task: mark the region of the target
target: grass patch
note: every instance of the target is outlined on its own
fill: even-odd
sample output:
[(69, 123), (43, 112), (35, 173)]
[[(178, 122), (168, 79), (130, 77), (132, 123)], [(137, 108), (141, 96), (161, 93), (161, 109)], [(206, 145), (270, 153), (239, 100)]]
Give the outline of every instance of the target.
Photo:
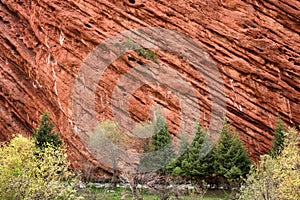
[[(99, 188), (87, 187), (89, 188), (81, 189), (79, 192), (82, 198), (82, 199), (101, 200), (118, 200), (123, 199), (134, 200), (134, 199), (131, 192), (128, 188), (103, 188), (97, 189)], [(225, 197), (227, 196), (225, 192), (221, 191), (207, 191), (206, 195), (204, 196), (203, 200), (222, 200), (229, 199)], [(145, 192), (143, 195), (143, 199), (146, 200), (158, 200), (160, 199), (158, 195)], [(179, 199), (184, 200), (196, 199), (202, 200), (202, 198), (201, 198), (195, 194), (190, 194), (192, 195), (183, 195), (179, 197)], [(176, 200), (175, 196), (173, 196), (168, 199), (172, 200)]]

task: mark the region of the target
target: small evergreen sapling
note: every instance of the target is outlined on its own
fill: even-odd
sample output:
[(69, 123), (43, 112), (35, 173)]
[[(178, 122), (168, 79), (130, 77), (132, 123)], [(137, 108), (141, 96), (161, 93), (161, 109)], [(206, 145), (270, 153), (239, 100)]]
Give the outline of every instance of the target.
[(35, 130), (34, 131), (33, 136), (35, 140), (35, 145), (38, 147), (43, 149), (49, 145), (51, 145), (55, 147), (59, 147), (62, 145), (62, 141), (59, 138), (59, 133), (57, 133), (53, 131), (54, 125), (49, 116), (50, 114), (49, 112), (45, 112), (41, 117), (40, 119), (40, 123), (37, 129)]
[(278, 116), (276, 127), (274, 133), (273, 144), (272, 148), (269, 154), (270, 155), (273, 157), (275, 157), (282, 153), (284, 142), (286, 130), (284, 126), (284, 124), (281, 118), (279, 117)]

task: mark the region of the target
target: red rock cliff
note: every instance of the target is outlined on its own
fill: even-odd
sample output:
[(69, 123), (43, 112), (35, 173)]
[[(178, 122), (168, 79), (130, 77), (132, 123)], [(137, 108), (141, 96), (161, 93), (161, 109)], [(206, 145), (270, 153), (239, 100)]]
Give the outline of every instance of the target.
[[(222, 75), (226, 89), (227, 117), (239, 133), (252, 158), (257, 159), (259, 155), (270, 149), (272, 134), (277, 115), (281, 116), (287, 125), (300, 125), (300, 2), (296, 0), (228, 0), (198, 1), (194, 0), (173, 2), (165, 0), (157, 1), (133, 0), (126, 1), (110, 0), (80, 0), (76, 1), (64, 0), (2, 0), (0, 4), (0, 134), (0, 140), (7, 140), (13, 134), (21, 132), (29, 135), (32, 129), (36, 127), (40, 116), (46, 110), (50, 111), (56, 126), (69, 146), (70, 158), (74, 167), (81, 167), (86, 161), (101, 168), (105, 168), (90, 155), (76, 134), (71, 99), (74, 82), (82, 63), (93, 48), (106, 39), (125, 30), (142, 27), (156, 26), (178, 31), (191, 37), (210, 54)], [(175, 132), (179, 120), (175, 117), (178, 110), (178, 102), (175, 96), (173, 100), (166, 100), (167, 92), (163, 88), (157, 89), (145, 86), (135, 93), (130, 107), (131, 115), (136, 121), (148, 119), (149, 105), (155, 100), (169, 109), (169, 120)], [(114, 62), (100, 80), (98, 94), (107, 104), (97, 104), (97, 108), (101, 114), (99, 120), (112, 117), (109, 105), (111, 93), (116, 81), (128, 67), (130, 62), (144, 63), (148, 61), (134, 52), (130, 52)], [(204, 124), (208, 123), (206, 115), (210, 115), (209, 99), (205, 85), (175, 56), (157, 50), (159, 62), (171, 66), (190, 80), (201, 95), (202, 101), (200, 121)]]

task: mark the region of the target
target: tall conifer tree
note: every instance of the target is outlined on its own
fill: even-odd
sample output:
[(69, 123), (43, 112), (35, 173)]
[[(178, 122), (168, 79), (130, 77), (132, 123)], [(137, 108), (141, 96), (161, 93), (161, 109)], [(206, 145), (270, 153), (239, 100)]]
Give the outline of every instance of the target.
[(213, 152), (214, 154), (214, 170), (217, 175), (224, 176), (227, 180), (232, 181), (239, 179), (242, 176), (244, 176), (249, 173), (250, 168), (251, 164), (251, 161), (241, 141), (236, 133), (230, 130), (230, 125), (225, 121), (222, 129), (220, 135), (219, 142), (216, 146)]
[(213, 173), (213, 156), (212, 152), (202, 157), (201, 152), (199, 152), (203, 150), (204, 146), (203, 147), (206, 137), (206, 131), (198, 124), (195, 131), (195, 136), (187, 151), (182, 160), (181, 165), (182, 175), (190, 177), (193, 176), (199, 176), (204, 177), (209, 175)]
[(172, 161), (175, 156), (175, 154), (171, 138), (171, 134), (169, 133), (167, 125), (165, 120), (163, 116), (158, 113), (155, 117), (154, 124), (154, 134), (151, 140), (151, 142), (150, 147), (146, 147), (144, 148), (151, 151), (141, 159), (140, 166), (140, 170), (145, 172), (147, 171), (151, 171), (159, 169), (161, 173), (165, 173), (167, 172), (165, 167)]

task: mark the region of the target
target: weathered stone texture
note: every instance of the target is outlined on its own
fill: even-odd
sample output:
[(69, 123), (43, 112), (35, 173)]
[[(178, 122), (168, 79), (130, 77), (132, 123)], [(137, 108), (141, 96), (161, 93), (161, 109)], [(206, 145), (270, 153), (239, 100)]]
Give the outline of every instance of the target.
[[(99, 1), (93, 0), (2, 0), (0, 6), (0, 140), (7, 140), (12, 134), (19, 133), (30, 134), (31, 129), (36, 128), (40, 115), (46, 110), (50, 111), (56, 126), (69, 146), (70, 157), (74, 167), (80, 167), (85, 160), (104, 168), (85, 149), (74, 130), (71, 96), (75, 78), (82, 63), (90, 51), (105, 39), (122, 31), (139, 27), (158, 26), (178, 31), (191, 37), (210, 54), (222, 74), (226, 88), (227, 104), (227, 117), (239, 133), (251, 156), (255, 159), (270, 148), (276, 116), (280, 115), (288, 125), (300, 125), (300, 2), (296, 0), (203, 0), (155, 1), (137, 0), (133, 1), (103, 0)], [(176, 132), (178, 124), (178, 99), (172, 96), (171, 100), (166, 98), (167, 92), (162, 88), (144, 87), (136, 92), (130, 109), (134, 120), (144, 120), (150, 118), (146, 111), (150, 110), (149, 105), (155, 100), (169, 109), (168, 120), (173, 121), (172, 130)], [(200, 93), (202, 115), (198, 118), (207, 125), (210, 112), (209, 99), (205, 85), (175, 56), (159, 51), (160, 62), (170, 66), (184, 75)], [(103, 97), (103, 101), (110, 101), (111, 92), (118, 78), (128, 67), (130, 62), (150, 62), (132, 52), (115, 61), (99, 82), (99, 96)], [(99, 119), (111, 117), (110, 105), (101, 105), (98, 101), (97, 108), (102, 114)]]

